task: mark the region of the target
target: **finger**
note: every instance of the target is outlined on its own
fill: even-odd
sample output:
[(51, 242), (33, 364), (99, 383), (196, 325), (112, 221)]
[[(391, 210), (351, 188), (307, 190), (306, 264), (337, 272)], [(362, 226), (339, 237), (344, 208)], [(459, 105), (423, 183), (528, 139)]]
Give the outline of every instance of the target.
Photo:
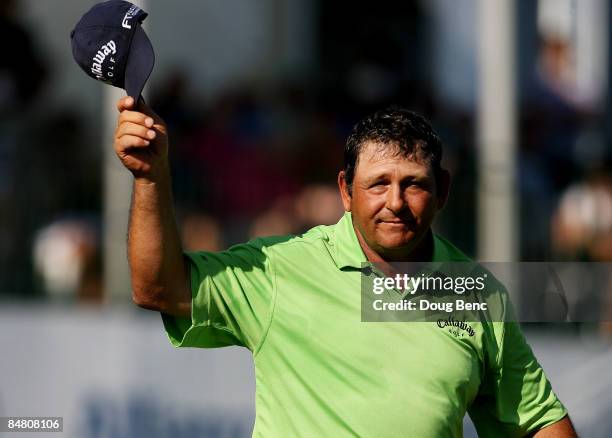
[(119, 138), (125, 135), (136, 136), (148, 140), (153, 140), (156, 136), (156, 132), (153, 130), (139, 124), (131, 122), (125, 122), (120, 124), (116, 132), (116, 137)]
[(132, 148), (144, 148), (150, 146), (150, 141), (136, 136), (129, 135), (125, 135), (117, 139), (116, 143), (117, 147), (117, 152), (120, 153)]
[(161, 134), (166, 135), (167, 133), (167, 128), (165, 124), (161, 124), (155, 123), (152, 127), (152, 129)]
[(145, 99), (140, 98), (138, 102), (137, 107), (138, 111), (139, 111), (143, 113), (154, 119), (156, 124), (163, 124), (163, 120), (161, 118), (144, 100)]
[(129, 96), (119, 99), (116, 106), (118, 111), (121, 112), (127, 109), (132, 109), (134, 105), (134, 99)]
[(121, 124), (127, 122), (135, 123), (149, 128), (154, 125), (154, 121), (152, 118), (141, 112), (133, 111), (128, 111), (126, 110), (121, 113), (118, 120), (118, 124)]
[(132, 171), (143, 172), (150, 172), (151, 166), (147, 161), (147, 156), (143, 154), (145, 153), (140, 151), (136, 151), (122, 157), (122, 161), (126, 167)]

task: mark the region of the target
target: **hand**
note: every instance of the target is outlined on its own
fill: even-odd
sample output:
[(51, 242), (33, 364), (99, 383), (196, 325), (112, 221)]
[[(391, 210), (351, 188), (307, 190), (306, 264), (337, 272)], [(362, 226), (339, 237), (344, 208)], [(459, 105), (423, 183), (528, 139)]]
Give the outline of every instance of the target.
[(167, 126), (164, 121), (149, 107), (145, 104), (143, 100), (139, 100), (137, 109), (134, 110), (134, 98), (127, 96), (117, 101), (117, 108), (120, 113), (114, 139), (114, 149), (122, 164), (133, 174), (136, 181), (144, 183), (154, 183), (169, 175)]

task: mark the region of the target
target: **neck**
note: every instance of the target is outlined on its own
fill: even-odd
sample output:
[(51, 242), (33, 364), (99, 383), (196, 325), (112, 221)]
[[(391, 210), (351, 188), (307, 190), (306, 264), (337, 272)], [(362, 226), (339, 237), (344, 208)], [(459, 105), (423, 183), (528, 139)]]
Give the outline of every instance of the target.
[(410, 250), (406, 250), (402, 248), (395, 250), (381, 250), (377, 251), (370, 247), (363, 237), (358, 228), (353, 225), (357, 237), (361, 247), (366, 257), (369, 261), (374, 263), (395, 262), (428, 262), (432, 260), (433, 254), (433, 234), (429, 228), (424, 236), (417, 244), (417, 246)]

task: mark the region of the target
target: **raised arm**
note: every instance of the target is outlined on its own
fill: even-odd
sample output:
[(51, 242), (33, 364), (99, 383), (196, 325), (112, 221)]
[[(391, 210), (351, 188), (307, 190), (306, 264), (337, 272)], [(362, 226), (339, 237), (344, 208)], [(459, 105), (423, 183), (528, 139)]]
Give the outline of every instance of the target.
[(121, 162), (134, 176), (133, 191), (128, 230), (128, 259), (131, 271), (132, 299), (138, 306), (176, 316), (189, 316), (191, 311), (191, 295), (188, 266), (183, 257), (181, 243), (175, 219), (174, 213), (168, 157), (168, 141), (166, 124), (142, 100), (134, 110), (134, 99), (129, 96), (118, 101), (117, 108), (120, 113), (114, 139), (114, 149)]
[(568, 416), (567, 416), (559, 421), (541, 429), (536, 432), (532, 435), (535, 438), (577, 438), (577, 434)]

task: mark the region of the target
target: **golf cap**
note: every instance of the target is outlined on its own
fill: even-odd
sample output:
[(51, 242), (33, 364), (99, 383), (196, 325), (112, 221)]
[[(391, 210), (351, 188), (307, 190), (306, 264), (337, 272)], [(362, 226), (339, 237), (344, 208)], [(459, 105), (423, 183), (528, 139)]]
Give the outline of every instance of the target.
[(125, 89), (128, 95), (138, 99), (152, 71), (155, 59), (154, 51), (150, 41), (141, 26), (142, 21), (149, 15), (138, 7), (126, 1), (120, 0), (107, 0), (93, 6), (88, 12), (84, 14), (71, 33), (72, 51), (74, 58), (81, 68), (91, 77), (117, 87)]

